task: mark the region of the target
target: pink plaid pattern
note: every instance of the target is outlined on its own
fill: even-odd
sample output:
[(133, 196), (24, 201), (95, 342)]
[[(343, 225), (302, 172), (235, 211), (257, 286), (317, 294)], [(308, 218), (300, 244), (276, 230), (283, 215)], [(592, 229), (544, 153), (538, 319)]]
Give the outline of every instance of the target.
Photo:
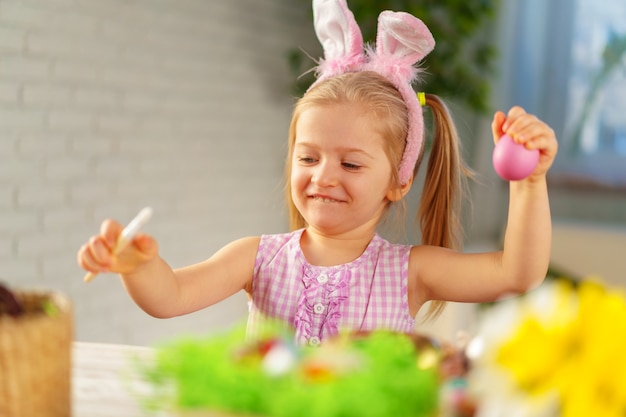
[(358, 259), (346, 264), (328, 267), (310, 265), (299, 248), (302, 229), (291, 233), (262, 236), (256, 259), (248, 322), (248, 335), (257, 335), (266, 318), (277, 320), (295, 332), (296, 342), (302, 344), (315, 344), (344, 330), (352, 331), (382, 329), (403, 332), (413, 332), (415, 320), (409, 313), (407, 280), (410, 246), (389, 243), (376, 234), (363, 254)]

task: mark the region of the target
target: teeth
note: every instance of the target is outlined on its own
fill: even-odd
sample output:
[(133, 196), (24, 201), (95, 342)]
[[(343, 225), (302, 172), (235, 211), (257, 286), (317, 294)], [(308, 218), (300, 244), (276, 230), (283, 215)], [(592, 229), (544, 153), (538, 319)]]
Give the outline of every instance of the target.
[(338, 202), (338, 200), (316, 196), (313, 196), (313, 197), (315, 200), (327, 203)]

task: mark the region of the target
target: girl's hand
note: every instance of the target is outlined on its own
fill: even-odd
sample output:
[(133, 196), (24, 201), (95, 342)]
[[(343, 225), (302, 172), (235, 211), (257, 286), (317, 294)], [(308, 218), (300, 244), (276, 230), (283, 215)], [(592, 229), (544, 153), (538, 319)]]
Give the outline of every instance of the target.
[(151, 236), (142, 233), (138, 233), (135, 238), (131, 241), (116, 256), (113, 252), (119, 237), (123, 229), (122, 225), (112, 220), (105, 220), (101, 225), (100, 234), (91, 237), (87, 243), (81, 246), (77, 255), (78, 264), (87, 271), (95, 273), (101, 273), (112, 272), (120, 274), (128, 274), (133, 272), (142, 265), (156, 257), (158, 253), (158, 244)]
[(540, 177), (544, 177), (551, 166), (557, 153), (558, 145), (554, 131), (546, 124), (535, 116), (527, 113), (522, 107), (514, 106), (506, 115), (500, 111), (495, 113), (492, 123), (492, 131), (495, 144), (503, 134), (507, 134), (512, 137), (516, 143), (524, 144), (527, 149), (538, 149), (540, 153), (539, 161), (535, 169), (528, 179), (536, 179)]

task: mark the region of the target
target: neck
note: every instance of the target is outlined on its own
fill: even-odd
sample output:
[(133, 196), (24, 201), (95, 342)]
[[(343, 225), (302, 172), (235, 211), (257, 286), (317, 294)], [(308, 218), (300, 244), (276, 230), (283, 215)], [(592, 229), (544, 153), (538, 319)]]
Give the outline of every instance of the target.
[(308, 262), (313, 265), (324, 266), (331, 266), (344, 264), (355, 260), (363, 253), (374, 236), (375, 232), (374, 230), (356, 234), (352, 233), (348, 235), (327, 235), (309, 227), (303, 232), (300, 243), (304, 255)]

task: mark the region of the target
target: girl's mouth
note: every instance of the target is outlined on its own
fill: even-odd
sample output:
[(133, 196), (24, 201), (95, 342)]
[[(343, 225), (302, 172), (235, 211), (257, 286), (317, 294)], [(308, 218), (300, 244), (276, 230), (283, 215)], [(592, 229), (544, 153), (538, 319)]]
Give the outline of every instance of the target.
[(327, 196), (321, 195), (316, 195), (310, 195), (309, 198), (318, 201), (325, 203), (339, 203), (343, 201), (339, 200)]

